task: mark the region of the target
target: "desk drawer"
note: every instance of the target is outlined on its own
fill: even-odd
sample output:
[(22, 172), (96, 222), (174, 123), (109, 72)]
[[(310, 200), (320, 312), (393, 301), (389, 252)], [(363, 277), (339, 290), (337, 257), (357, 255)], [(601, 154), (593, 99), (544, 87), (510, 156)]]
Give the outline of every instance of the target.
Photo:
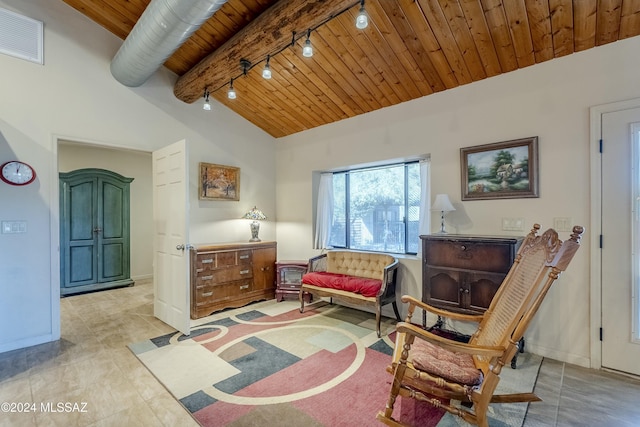
[(449, 268), (458, 268), (468, 270), (475, 270), (500, 273), (506, 273), (511, 266), (513, 244), (487, 243), (459, 240), (455, 241), (443, 240), (431, 240), (424, 242), (424, 262), (428, 265)]
[(196, 287), (195, 298), (196, 306), (201, 306), (211, 304), (211, 302), (217, 302), (232, 298), (236, 298), (241, 295), (252, 291), (252, 280), (241, 280), (219, 285), (213, 284), (206, 284)]
[(207, 284), (221, 284), (235, 280), (250, 279), (253, 277), (253, 271), (251, 265), (241, 265), (224, 269), (212, 270), (198, 271), (196, 278), (196, 286)]
[(217, 263), (216, 268), (224, 268), (232, 266), (241, 265), (251, 264), (252, 260), (252, 250), (235, 250), (233, 251), (225, 251), (216, 253)]
[(252, 250), (241, 250), (237, 251), (232, 251), (210, 252), (199, 253), (196, 258), (196, 271), (208, 271), (220, 269), (224, 269), (235, 266), (247, 265), (251, 265), (252, 261)]

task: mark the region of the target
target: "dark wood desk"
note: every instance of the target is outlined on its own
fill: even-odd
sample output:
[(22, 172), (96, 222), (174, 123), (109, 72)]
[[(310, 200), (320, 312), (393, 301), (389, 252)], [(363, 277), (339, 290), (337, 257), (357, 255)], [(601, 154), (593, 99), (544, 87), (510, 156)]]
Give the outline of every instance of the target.
[[(421, 235), (423, 268), (422, 281), (422, 301), (435, 307), (459, 313), (472, 314), (483, 313), (487, 309), (514, 261), (523, 237), (497, 236), (480, 236), (445, 234)], [(434, 327), (442, 327), (442, 319), (439, 317)], [(426, 313), (423, 311), (423, 326), (426, 327)], [(511, 365), (515, 366), (515, 358)]]

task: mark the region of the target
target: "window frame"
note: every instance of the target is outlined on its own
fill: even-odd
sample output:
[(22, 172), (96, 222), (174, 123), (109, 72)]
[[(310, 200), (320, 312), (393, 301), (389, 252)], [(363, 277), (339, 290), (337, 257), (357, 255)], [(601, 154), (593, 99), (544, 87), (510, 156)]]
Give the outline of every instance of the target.
[[(423, 161), (428, 160), (428, 158), (415, 158), (408, 160), (393, 161), (386, 163), (382, 163), (374, 165), (363, 165), (331, 171), (332, 176), (344, 174), (345, 180), (345, 204), (344, 208), (345, 214), (345, 218), (344, 237), (345, 245), (335, 245), (329, 240), (331, 248), (351, 250), (356, 250), (380, 253), (387, 253), (399, 255), (415, 256), (420, 252), (419, 245), (417, 251), (408, 251), (410, 235), (409, 234), (410, 221), (408, 220), (409, 210), (409, 165), (419, 165)], [(404, 217), (402, 221), (404, 228), (404, 240), (403, 244), (404, 248), (403, 252), (386, 251), (371, 249), (356, 249), (352, 248), (351, 240), (350, 219), (350, 181), (351, 173), (362, 171), (369, 171), (377, 169), (389, 169), (398, 166), (403, 166), (403, 186), (404, 194), (403, 201)], [(419, 209), (423, 209), (425, 205), (424, 201), (420, 200)], [(420, 211), (418, 211), (418, 217), (420, 217)]]

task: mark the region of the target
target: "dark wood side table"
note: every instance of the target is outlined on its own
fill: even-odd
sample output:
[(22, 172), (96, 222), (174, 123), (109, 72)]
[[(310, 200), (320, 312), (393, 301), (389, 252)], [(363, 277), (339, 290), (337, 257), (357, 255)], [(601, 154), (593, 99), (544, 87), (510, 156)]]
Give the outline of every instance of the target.
[[(481, 314), (488, 308), (494, 296), (512, 265), (524, 237), (494, 236), (476, 236), (448, 234), (420, 235), (422, 241), (423, 273), (422, 301), (435, 307), (459, 313), (470, 314)], [(434, 327), (442, 327), (442, 321), (440, 317)], [(426, 327), (426, 313), (423, 311), (423, 326)], [(523, 350), (524, 342), (522, 340), (520, 350)], [(515, 368), (515, 356), (511, 366)]]
[[(276, 279), (276, 298), (277, 302), (283, 301), (288, 296), (294, 299), (298, 300), (302, 277), (306, 272), (308, 268), (308, 260), (283, 260), (276, 263), (277, 276)], [(311, 302), (312, 298), (311, 294), (305, 293), (304, 297), (307, 303)]]

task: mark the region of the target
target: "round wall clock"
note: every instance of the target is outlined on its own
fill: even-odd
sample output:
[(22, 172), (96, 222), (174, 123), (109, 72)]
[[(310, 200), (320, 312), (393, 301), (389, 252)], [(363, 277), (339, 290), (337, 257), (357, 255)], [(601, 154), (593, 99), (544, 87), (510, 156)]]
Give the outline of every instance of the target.
[(20, 161), (9, 161), (0, 166), (1, 173), (0, 178), (5, 182), (12, 185), (26, 185), (34, 181), (36, 177), (36, 171), (29, 165)]

